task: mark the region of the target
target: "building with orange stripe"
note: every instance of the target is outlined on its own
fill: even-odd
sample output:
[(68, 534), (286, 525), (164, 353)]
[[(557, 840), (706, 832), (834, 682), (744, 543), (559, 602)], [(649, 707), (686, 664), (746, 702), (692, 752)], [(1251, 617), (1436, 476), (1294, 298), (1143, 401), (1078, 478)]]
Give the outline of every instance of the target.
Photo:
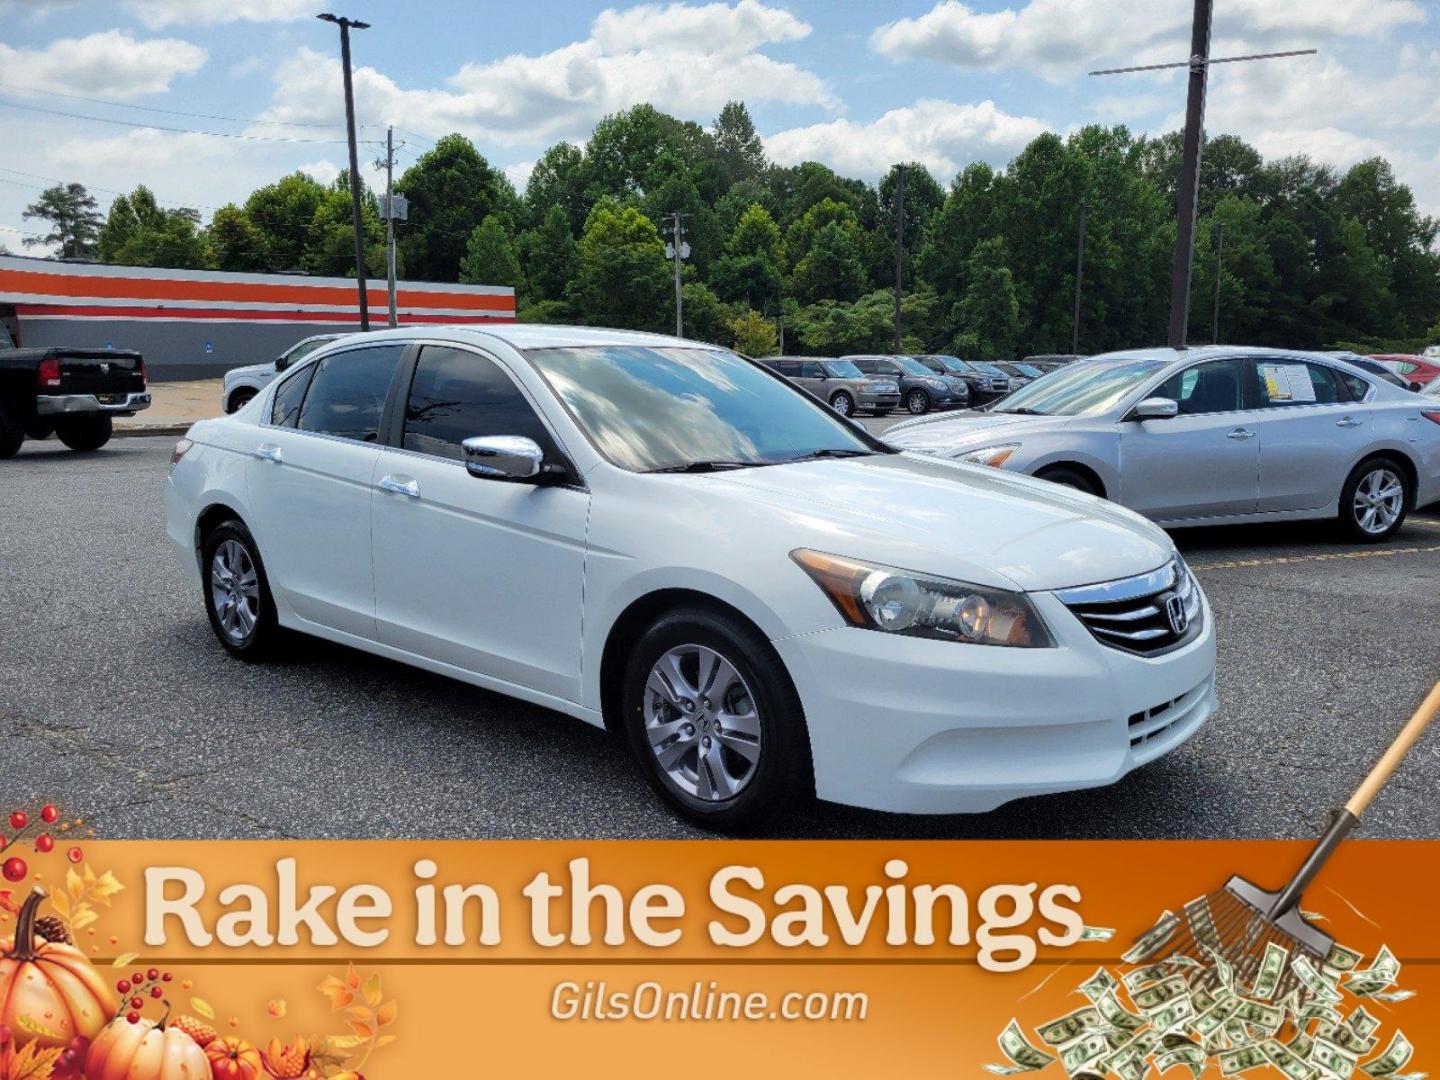
[[(135, 349), (145, 357), (152, 380), (217, 376), (231, 367), (270, 360), (304, 337), (322, 333), (353, 332), (359, 329), (358, 294), (354, 280), (293, 275), (195, 271), (61, 262), (0, 255), (0, 320), (21, 347), (67, 346)], [(401, 324), (514, 322), (515, 292), (509, 287), (400, 281), (397, 292), (398, 317)], [(385, 327), (388, 300), (383, 281), (367, 290), (372, 329)]]

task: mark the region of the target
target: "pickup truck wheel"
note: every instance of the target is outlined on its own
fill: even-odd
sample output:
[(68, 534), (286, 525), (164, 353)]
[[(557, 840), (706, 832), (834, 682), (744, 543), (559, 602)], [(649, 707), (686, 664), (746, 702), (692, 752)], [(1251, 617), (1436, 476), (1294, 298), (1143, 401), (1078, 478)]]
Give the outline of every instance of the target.
[(242, 523), (232, 520), (223, 523), (210, 533), (203, 544), (201, 561), (205, 606), (212, 629), (225, 649), (242, 660), (259, 661), (270, 655), (281, 632), (256, 542)]
[(763, 637), (737, 619), (702, 608), (687, 608), (663, 616), (635, 643), (624, 678), (622, 704), (625, 733), (647, 779), (663, 800), (683, 816), (703, 828), (731, 832), (748, 831), (775, 817), (796, 795), (813, 790), (808, 734), (799, 698), (779, 658)]
[(57, 422), (56, 433), (63, 444), (74, 452), (92, 452), (104, 446), (111, 439), (113, 428), (112, 416), (103, 414), (98, 416), (73, 417)]
[(24, 428), (26, 437), (32, 440), (42, 441), (48, 438), (55, 433), (55, 425), (51, 422), (33, 418)]
[(256, 395), (258, 391), (249, 387), (242, 387), (234, 392), (228, 400), (226, 411), (230, 413), (235, 413), (251, 401)]
[(9, 408), (4, 403), (0, 401), (0, 460), (12, 458), (17, 454), (25, 438), (25, 432), (23, 427)]

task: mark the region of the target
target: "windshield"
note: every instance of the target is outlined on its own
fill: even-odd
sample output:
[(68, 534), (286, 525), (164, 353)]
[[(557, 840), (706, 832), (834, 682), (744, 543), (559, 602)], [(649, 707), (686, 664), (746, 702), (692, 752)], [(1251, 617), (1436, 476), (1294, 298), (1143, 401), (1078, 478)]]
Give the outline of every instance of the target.
[(911, 357), (905, 356), (891, 357), (906, 373), (920, 377), (933, 378), (934, 373), (921, 362)]
[(600, 453), (617, 466), (634, 471), (674, 469), (699, 463), (720, 463), (729, 467), (773, 464), (824, 455), (825, 451), (860, 454), (883, 452), (880, 445), (800, 389), (733, 353), (719, 349), (617, 345), (536, 349), (524, 354), (537, 367)]
[(1032, 378), (1038, 377), (1044, 374), (1041, 370), (1031, 365), (1022, 363), (1015, 363), (1010, 366), (1023, 375)]
[(1066, 367), (1041, 380), (1030, 383), (1005, 397), (992, 411), (1000, 413), (1017, 413), (1070, 416), (1093, 415), (1105, 412), (1166, 366), (1167, 361), (1151, 359), (1103, 365), (1090, 364)]
[(829, 375), (839, 378), (864, 378), (863, 374), (855, 364), (849, 361), (840, 360), (823, 361), (823, 367)]
[(943, 355), (929, 357), (940, 364), (946, 372), (957, 374), (965, 373), (972, 370), (965, 362), (955, 357)]
[(975, 369), (987, 375), (1005, 377), (1006, 373), (993, 364), (986, 362), (972, 362), (971, 366)]

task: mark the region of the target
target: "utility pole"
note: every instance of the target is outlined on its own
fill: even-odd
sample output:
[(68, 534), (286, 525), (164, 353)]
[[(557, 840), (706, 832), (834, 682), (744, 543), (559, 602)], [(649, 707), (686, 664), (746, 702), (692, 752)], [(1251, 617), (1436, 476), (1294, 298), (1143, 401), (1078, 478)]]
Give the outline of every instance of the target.
[(339, 25), (340, 31), (345, 105), (349, 158), (349, 183), (351, 195), (361, 332), (369, 331), (368, 291), (362, 225), (361, 187), (359, 178), (349, 33), (350, 29), (364, 30), (371, 24), (324, 12), (316, 18)]
[(1082, 289), (1083, 283), (1084, 249), (1086, 225), (1087, 200), (1082, 197), (1079, 206), (1076, 277), (1073, 324), (1072, 329), (1072, 354), (1078, 355), (1078, 339), (1080, 323)]
[(1215, 277), (1212, 320), (1212, 344), (1219, 344), (1219, 326), (1220, 304), (1223, 240), (1223, 224), (1217, 220), (1215, 228), (1216, 259), (1215, 264)]
[(672, 242), (667, 247), (667, 255), (672, 255), (674, 263), (674, 279), (676, 318), (676, 337), (684, 337), (683, 324), (682, 271), (682, 261), (689, 253), (688, 245), (683, 242), (682, 219), (690, 214), (674, 211), (666, 215), (671, 221), (672, 229)]
[(384, 215), (386, 223), (388, 314), (388, 324), (392, 329), (398, 325), (396, 285), (396, 258), (394, 225), (397, 210), (393, 187), (394, 152), (393, 125), (387, 127), (386, 154), (384, 161), (376, 163), (377, 167), (383, 167), (386, 174), (386, 192), (384, 204)]
[(1190, 289), (1195, 219), (1197, 211), (1198, 181), (1203, 134), (1205, 99), (1209, 67), (1215, 64), (1315, 54), (1317, 50), (1309, 49), (1211, 59), (1209, 55), (1214, 0), (1194, 0), (1190, 56), (1187, 61), (1091, 71), (1089, 75), (1095, 76), (1183, 67), (1189, 68), (1186, 115), (1181, 169), (1177, 199), (1177, 233), (1172, 266), (1171, 303), (1168, 343), (1174, 349), (1185, 349), (1190, 305)]
[(897, 168), (895, 200), (895, 273), (894, 296), (894, 334), (895, 350), (897, 354), (901, 351), (902, 331), (901, 321), (904, 233), (904, 184), (905, 166), (900, 164)]

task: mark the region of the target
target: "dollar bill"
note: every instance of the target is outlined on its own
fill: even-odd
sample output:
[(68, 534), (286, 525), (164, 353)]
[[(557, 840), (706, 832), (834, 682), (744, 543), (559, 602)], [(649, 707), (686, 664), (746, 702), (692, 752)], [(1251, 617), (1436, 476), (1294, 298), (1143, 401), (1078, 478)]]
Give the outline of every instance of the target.
[(1134, 1004), (1144, 1012), (1149, 1014), (1163, 1007), (1171, 1001), (1183, 995), (1188, 995), (1188, 984), (1182, 976), (1175, 975), (1132, 993), (1131, 997)]
[(1222, 1075), (1233, 1076), (1266, 1065), (1269, 1060), (1261, 1046), (1251, 1045), (1223, 1051), (1218, 1054), (1218, 1062)]
[(1147, 984), (1159, 981), (1170, 974), (1171, 968), (1169, 964), (1163, 961), (1136, 968), (1122, 976), (1122, 981), (1128, 991), (1133, 991)]
[(1415, 996), (1415, 991), (1403, 989), (1398, 989), (1393, 991), (1382, 991), (1363, 995), (1375, 1001), (1390, 1003), (1402, 1002)]
[(1149, 1017), (1153, 1030), (1169, 1033), (1195, 1017), (1194, 1005), (1187, 994), (1167, 1004)]
[(1363, 954), (1358, 951), (1346, 947), (1338, 943), (1333, 943), (1323, 963), (1326, 967), (1343, 972), (1355, 969), (1363, 958)]
[(1241, 1005), (1238, 999), (1230, 998), (1216, 1004), (1196, 1017), (1192, 1029), (1204, 1039), (1223, 1029), (1224, 1024), (1232, 1018)]
[(1088, 926), (1083, 926), (1079, 941), (1095, 941), (1106, 942), (1111, 940), (1116, 932), (1114, 928)]
[(1347, 1051), (1329, 1040), (1316, 1037), (1309, 1055), (1312, 1061), (1327, 1073), (1344, 1080), (1352, 1075), (1357, 1063), (1357, 1056)]
[(1181, 920), (1172, 912), (1166, 911), (1152, 928), (1144, 933), (1121, 957), (1128, 964), (1136, 964), (1148, 959), (1156, 954), (1172, 940), (1180, 926)]
[(1311, 1058), (1315, 1040), (1311, 1035), (1301, 1031), (1285, 1044), (1293, 1052), (1303, 1058)]
[(1315, 1029), (1317, 1037), (1325, 1038), (1336, 1045), (1357, 1056), (1368, 1052), (1373, 1049), (1378, 1040), (1373, 1034), (1362, 1035), (1345, 1024), (1323, 1022)]
[(1233, 992), (1235, 988), (1235, 981), (1232, 967), (1221, 953), (1217, 950), (1202, 945), (1203, 950), (1209, 958), (1218, 981), (1227, 991)]
[(1077, 990), (1093, 1002), (1100, 996), (1108, 993), (1112, 993), (1119, 984), (1107, 969), (1101, 967), (1089, 978), (1078, 985)]
[(1342, 995), (1320, 973), (1309, 959), (1302, 955), (1294, 958), (1291, 964), (1291, 970), (1314, 999), (1328, 1005), (1336, 1004), (1342, 1000)]
[(1262, 1001), (1268, 1001), (1272, 998), (1289, 961), (1289, 950), (1275, 942), (1268, 942), (1250, 995)]
[(1280, 1028), (1284, 1021), (1284, 1011), (1277, 1006), (1247, 999), (1240, 999), (1239, 1006), (1232, 1019), (1261, 1028), (1268, 1034), (1272, 1034)]
[(1350, 992), (1359, 996), (1371, 996), (1386, 989), (1397, 980), (1401, 969), (1401, 964), (1387, 946), (1382, 946), (1369, 967), (1348, 972), (1345, 977), (1345, 986)]
[(1397, 1030), (1386, 1050), (1379, 1056), (1360, 1065), (1361, 1070), (1373, 1077), (1389, 1076), (1405, 1066), (1413, 1055), (1413, 1047), (1403, 1033)]
[(1189, 1067), (1193, 1076), (1198, 1078), (1206, 1065), (1206, 1054), (1202, 1048), (1193, 1044), (1187, 1047), (1177, 1047), (1156, 1057), (1155, 1065), (1158, 1071), (1163, 1073), (1180, 1064)]
[(1096, 998), (1094, 1004), (1105, 1023), (1116, 1029), (1127, 1032), (1132, 1032), (1144, 1026), (1145, 1020), (1133, 1014), (1123, 1006), (1113, 991), (1101, 995)]
[(995, 1075), (1008, 1076), (1022, 1072), (1035, 1071), (1043, 1068), (1055, 1060), (1054, 1056), (1035, 1047), (1027, 1041), (1017, 1020), (1013, 1018), (998, 1037), (997, 1041), (1002, 1051), (1010, 1061), (1010, 1065), (987, 1065), (986, 1069)]
[(1086, 1006), (1039, 1026), (1036, 1030), (1042, 1041), (1051, 1046), (1060, 1046), (1068, 1043), (1091, 1031), (1098, 1029), (1102, 1026), (1100, 1014), (1094, 1006)]
[(1317, 1075), (1317, 1069), (1280, 1042), (1273, 1039), (1268, 1039), (1260, 1045), (1265, 1057), (1291, 1080), (1310, 1080)]
[(1362, 1037), (1370, 1036), (1379, 1028), (1381, 1021), (1368, 1012), (1363, 1005), (1356, 1007), (1350, 1014), (1345, 1023), (1350, 1030)]
[(1207, 898), (1202, 897), (1186, 905), (1185, 914), (1189, 920), (1192, 932), (1197, 942), (1212, 949), (1219, 950), (1221, 943), (1209, 906)]
[(1061, 1064), (1072, 1076), (1081, 1071), (1101, 1057), (1110, 1053), (1111, 1048), (1105, 1037), (1100, 1034), (1089, 1034), (1061, 1051)]

